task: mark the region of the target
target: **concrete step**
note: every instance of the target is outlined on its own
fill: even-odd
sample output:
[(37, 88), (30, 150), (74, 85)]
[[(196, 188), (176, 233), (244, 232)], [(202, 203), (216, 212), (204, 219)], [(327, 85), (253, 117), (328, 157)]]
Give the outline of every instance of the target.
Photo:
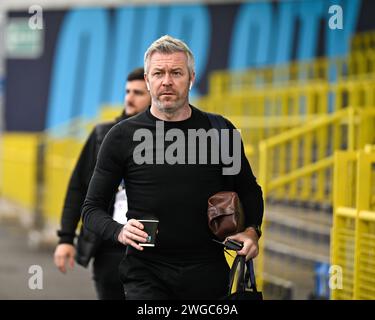
[(277, 205), (272, 205), (268, 204), (266, 208), (264, 236), (264, 270), (270, 279), (275, 278), (279, 279), (290, 284), (292, 299), (307, 299), (314, 292), (315, 276), (315, 267), (317, 263), (329, 263), (330, 259), (330, 234), (332, 223), (332, 215), (325, 211), (293, 206)]
[(268, 251), (291, 256), (312, 262), (328, 262), (329, 258), (331, 219), (331, 215), (320, 211), (294, 208), (294, 207), (289, 208), (284, 206), (267, 206), (265, 237), (265, 247)]
[(330, 235), (332, 224), (332, 216), (322, 211), (313, 210), (304, 208), (268, 205), (266, 208), (264, 238), (265, 248), (270, 251), (281, 254), (294, 256), (301, 259), (313, 262), (329, 262)]
[(302, 230), (308, 233), (325, 236), (329, 236), (332, 223), (332, 214), (324, 212), (325, 211), (299, 207), (275, 205), (267, 205), (265, 218), (268, 223), (277, 225), (284, 226), (291, 229)]
[[(314, 291), (315, 281), (314, 264), (306, 261), (294, 258), (290, 256), (280, 256), (270, 255), (266, 253), (264, 263), (265, 270), (264, 271), (265, 281), (264, 294), (267, 299), (284, 300), (282, 299), (304, 300), (309, 299), (309, 297)], [(275, 288), (279, 288), (279, 293)]]
[(329, 248), (317, 248), (310, 245), (308, 246), (301, 246), (299, 247), (294, 244), (284, 243), (280, 241), (274, 240), (267, 240), (265, 247), (269, 254), (282, 255), (293, 257), (297, 259), (304, 260), (313, 263), (320, 262), (329, 263), (330, 259), (329, 254)]

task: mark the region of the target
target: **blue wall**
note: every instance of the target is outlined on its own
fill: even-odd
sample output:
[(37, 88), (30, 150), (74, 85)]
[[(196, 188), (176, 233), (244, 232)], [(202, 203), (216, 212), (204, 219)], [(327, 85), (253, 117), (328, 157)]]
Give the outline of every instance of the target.
[[(270, 64), (279, 64), (294, 60), (310, 59), (319, 55), (334, 56), (343, 55), (348, 52), (350, 36), (356, 31), (358, 19), (367, 7), (359, 0), (307, 0), (295, 2), (287, 1), (274, 4), (266, 2), (225, 5), (128, 6), (115, 9), (98, 8), (92, 9), (76, 9), (60, 13), (59, 19), (49, 20), (47, 27), (55, 31), (46, 46), (51, 54), (42, 57), (37, 66), (52, 59), (43, 89), (45, 104), (36, 105), (29, 96), (28, 107), (38, 109), (43, 119), (28, 119), (28, 130), (37, 131), (58, 126), (77, 116), (89, 119), (95, 117), (103, 103), (122, 104), (126, 74), (135, 67), (143, 65), (143, 54), (151, 42), (162, 35), (167, 34), (183, 39), (190, 47), (195, 55), (197, 79), (192, 95), (205, 94), (207, 89), (207, 75), (214, 69), (227, 69), (234, 70), (259, 67)], [(6, 126), (8, 130), (21, 130), (22, 124), (12, 111), (12, 104), (20, 102), (16, 90), (22, 90), (17, 83), (17, 76), (21, 71), (18, 66), (26, 61), (8, 60), (7, 75), (14, 81), (6, 85)], [(338, 4), (342, 6), (344, 14), (344, 30), (330, 30), (328, 26), (329, 14), (328, 9), (331, 4)], [(57, 12), (45, 12), (43, 16), (53, 15)], [(32, 80), (27, 85), (33, 86)]]

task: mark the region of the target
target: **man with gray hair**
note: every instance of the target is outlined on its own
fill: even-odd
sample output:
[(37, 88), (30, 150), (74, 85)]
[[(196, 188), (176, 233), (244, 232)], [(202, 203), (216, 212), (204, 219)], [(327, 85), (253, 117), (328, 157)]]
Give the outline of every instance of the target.
[[(207, 201), (210, 196), (225, 189), (227, 180), (222, 172), (223, 164), (213, 161), (213, 150), (205, 143), (192, 146), (192, 141), (186, 139), (193, 132), (210, 131), (212, 127), (207, 114), (189, 104), (189, 92), (195, 80), (194, 55), (184, 42), (169, 36), (163, 36), (152, 44), (145, 53), (144, 62), (146, 83), (152, 99), (151, 106), (144, 112), (113, 127), (102, 144), (94, 174), (91, 181), (83, 209), (83, 217), (85, 226), (102, 237), (127, 246), (127, 254), (120, 266), (120, 276), (124, 286), (126, 299), (218, 299), (227, 293), (229, 270), (222, 247), (213, 241), (207, 223)], [(245, 230), (230, 237), (244, 244), (239, 253), (248, 259), (257, 256), (263, 212), (262, 192), (252, 172), (244, 153), (243, 146), (240, 142), (240, 148), (236, 157), (240, 157), (240, 169), (231, 177), (233, 181), (232, 188), (239, 194), (245, 214)], [(124, 226), (105, 214), (112, 195), (122, 178), (125, 182), (128, 201), (127, 222)], [(159, 222), (155, 246), (149, 247), (143, 246), (149, 239), (140, 220), (155, 219)], [(208, 155), (206, 163), (200, 161), (202, 151)], [(236, 130), (229, 121), (225, 120), (229, 129)]]

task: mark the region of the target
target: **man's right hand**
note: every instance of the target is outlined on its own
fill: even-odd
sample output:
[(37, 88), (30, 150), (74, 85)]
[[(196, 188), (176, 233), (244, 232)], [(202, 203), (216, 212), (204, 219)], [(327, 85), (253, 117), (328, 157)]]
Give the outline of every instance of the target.
[(71, 244), (67, 244), (63, 243), (58, 245), (55, 250), (54, 257), (54, 262), (55, 264), (62, 273), (66, 273), (66, 264), (67, 262), (71, 269), (73, 269), (74, 265), (75, 247)]
[(130, 219), (124, 226), (118, 236), (118, 241), (123, 244), (126, 245), (130, 245), (136, 249), (142, 251), (143, 247), (138, 245), (137, 242), (140, 243), (138, 242), (146, 243), (147, 239), (147, 233), (143, 231), (144, 227), (142, 223), (135, 219)]

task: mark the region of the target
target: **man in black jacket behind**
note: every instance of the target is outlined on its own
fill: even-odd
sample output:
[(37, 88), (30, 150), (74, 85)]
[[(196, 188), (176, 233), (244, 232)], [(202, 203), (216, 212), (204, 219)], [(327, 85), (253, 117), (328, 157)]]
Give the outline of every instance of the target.
[[(81, 210), (92, 174), (94, 170), (100, 145), (105, 135), (116, 123), (135, 115), (140, 112), (145, 110), (150, 104), (150, 96), (147, 90), (144, 78), (144, 68), (137, 68), (130, 73), (127, 78), (126, 91), (124, 102), (125, 109), (122, 113), (115, 121), (106, 123), (98, 124), (92, 131), (81, 153), (70, 180), (68, 187), (61, 219), (61, 229), (57, 232), (60, 239), (54, 254), (54, 262), (61, 272), (66, 273), (66, 263), (73, 269), (76, 251), (74, 244), (75, 232), (81, 216)], [(110, 241), (102, 241), (99, 246), (96, 252), (93, 267), (93, 276), (98, 298), (102, 300), (112, 299), (115, 300), (124, 299), (124, 291), (118, 275), (118, 266), (124, 254), (124, 246)], [(113, 206), (107, 214), (113, 215)]]

